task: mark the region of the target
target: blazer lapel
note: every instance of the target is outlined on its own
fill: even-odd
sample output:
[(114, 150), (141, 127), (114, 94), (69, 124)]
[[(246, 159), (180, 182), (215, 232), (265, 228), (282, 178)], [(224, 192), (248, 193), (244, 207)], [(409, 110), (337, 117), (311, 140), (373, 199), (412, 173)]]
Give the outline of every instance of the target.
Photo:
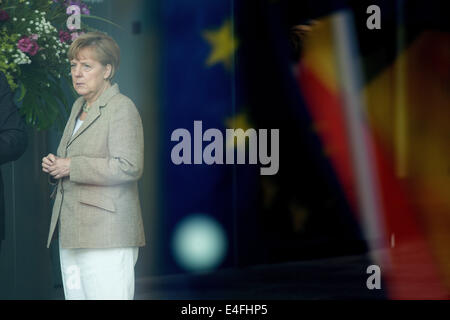
[[(81, 126), (77, 131), (69, 140), (67, 144), (68, 147), (83, 131), (84, 131), (101, 115), (100, 110), (100, 108), (98, 104), (94, 104), (90, 109), (88, 113), (86, 118)], [(74, 123), (72, 127), (72, 133), (75, 124)], [(75, 119), (77, 118), (76, 116)]]
[(70, 121), (69, 128), (71, 129), (68, 134), (70, 135), (67, 143), (66, 148), (80, 135), (95, 121), (101, 116), (101, 107), (105, 106), (111, 98), (120, 92), (117, 84), (114, 84), (104, 92), (90, 108), (86, 118), (81, 126), (73, 136), (72, 135), (75, 125), (76, 120), (84, 102), (84, 98), (83, 101), (79, 106), (75, 113), (74, 117)]
[(80, 99), (77, 103), (75, 103), (72, 109), (71, 115), (70, 115), (65, 129), (62, 136), (59, 148), (58, 149), (58, 153), (63, 153), (67, 145), (67, 144), (71, 138), (75, 125), (75, 124), (77, 117), (81, 110), (82, 106), (84, 103), (84, 99)]

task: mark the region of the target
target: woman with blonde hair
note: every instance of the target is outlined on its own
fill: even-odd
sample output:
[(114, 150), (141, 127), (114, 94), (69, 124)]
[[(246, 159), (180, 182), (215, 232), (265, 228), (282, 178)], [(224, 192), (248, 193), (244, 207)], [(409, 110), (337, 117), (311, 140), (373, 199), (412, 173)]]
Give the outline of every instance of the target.
[(144, 151), (143, 130), (140, 115), (133, 102), (127, 97), (120, 93), (118, 84), (112, 83), (112, 79), (119, 66), (120, 52), (118, 45), (111, 37), (99, 32), (92, 32), (81, 35), (73, 42), (68, 51), (73, 87), (80, 96), (74, 103), (56, 154), (48, 154), (42, 161), (42, 169), (57, 186), (47, 245), (48, 248), (57, 228), (59, 232), (59, 240), (61, 267), (64, 290), (66, 299), (134, 299), (134, 268), (138, 255), (138, 247), (145, 246), (145, 241), (138, 190), (138, 181), (143, 173)]

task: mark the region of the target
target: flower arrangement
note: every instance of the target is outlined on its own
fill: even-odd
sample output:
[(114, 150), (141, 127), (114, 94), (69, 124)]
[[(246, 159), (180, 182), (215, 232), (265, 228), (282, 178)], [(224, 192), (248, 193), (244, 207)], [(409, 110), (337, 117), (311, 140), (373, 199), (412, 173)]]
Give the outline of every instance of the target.
[(71, 83), (69, 62), (66, 56), (67, 51), (72, 41), (82, 33), (91, 30), (87, 25), (80, 23), (80, 29), (72, 30), (67, 22), (71, 15), (69, 8), (74, 5), (78, 6), (81, 22), (81, 17), (90, 15), (90, 8), (80, 0), (73, 1), (61, 0), (0, 0), (0, 72), (4, 73), (20, 107), (20, 112), (25, 118), (27, 123), (39, 130), (49, 129), (55, 122), (61, 127), (69, 110), (69, 105), (66, 99), (68, 91), (74, 93)]

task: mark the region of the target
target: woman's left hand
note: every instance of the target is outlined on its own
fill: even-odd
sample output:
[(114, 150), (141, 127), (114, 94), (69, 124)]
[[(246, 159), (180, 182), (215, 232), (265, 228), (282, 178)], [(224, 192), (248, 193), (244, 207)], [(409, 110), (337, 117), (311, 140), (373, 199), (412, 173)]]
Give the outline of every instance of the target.
[(70, 175), (70, 165), (71, 159), (69, 158), (62, 158), (56, 157), (56, 159), (53, 163), (48, 169), (51, 176), (55, 179), (60, 179), (62, 178)]

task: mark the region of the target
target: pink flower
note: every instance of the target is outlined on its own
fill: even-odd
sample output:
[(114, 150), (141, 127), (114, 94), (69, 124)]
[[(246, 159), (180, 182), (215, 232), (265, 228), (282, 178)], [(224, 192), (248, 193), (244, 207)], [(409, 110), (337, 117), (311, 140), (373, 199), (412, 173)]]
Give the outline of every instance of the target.
[(39, 48), (38, 44), (30, 37), (24, 36), (18, 41), (17, 46), (22, 52), (27, 53), (31, 56), (33, 56), (38, 52)]
[(8, 13), (4, 10), (0, 10), (0, 21), (6, 21), (10, 18), (9, 17)]
[(62, 43), (67, 42), (69, 42), (70, 41), (72, 37), (71, 36), (68, 32), (60, 30), (59, 33), (59, 38)]
[(88, 15), (90, 15), (90, 11), (87, 5), (80, 0), (65, 0), (64, 3), (66, 7), (68, 7), (74, 5), (79, 7), (81, 12), (81, 14)]

